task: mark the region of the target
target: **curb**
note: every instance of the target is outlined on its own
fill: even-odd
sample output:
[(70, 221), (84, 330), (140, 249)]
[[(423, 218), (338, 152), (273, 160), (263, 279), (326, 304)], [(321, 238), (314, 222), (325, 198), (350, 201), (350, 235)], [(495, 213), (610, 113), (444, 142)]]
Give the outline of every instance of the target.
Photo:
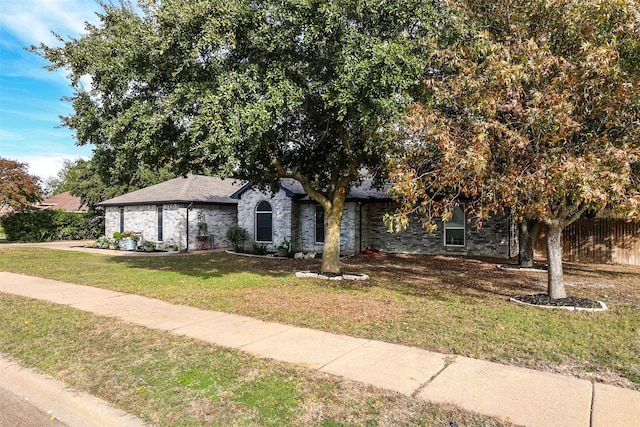
[(0, 385), (17, 395), (25, 398), (31, 403), (61, 422), (70, 426), (103, 427), (145, 427), (149, 425), (140, 419), (124, 411), (113, 407), (103, 400), (83, 392), (77, 392), (70, 389), (62, 382), (42, 375), (33, 370), (21, 366), (0, 354)]

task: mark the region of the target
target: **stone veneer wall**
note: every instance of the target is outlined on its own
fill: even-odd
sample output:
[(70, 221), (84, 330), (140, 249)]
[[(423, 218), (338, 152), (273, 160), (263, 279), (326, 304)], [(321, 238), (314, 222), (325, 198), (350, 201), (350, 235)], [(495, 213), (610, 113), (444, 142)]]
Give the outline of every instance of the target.
[(270, 203), (272, 208), (272, 217), (273, 233), (271, 242), (258, 242), (258, 244), (266, 244), (268, 250), (274, 251), (276, 247), (282, 243), (285, 238), (295, 241), (296, 239), (292, 232), (292, 201), (283, 190), (279, 190), (276, 194), (265, 193), (254, 189), (250, 189), (241, 194), (238, 204), (238, 225), (247, 230), (249, 237), (245, 244), (247, 250), (251, 249), (255, 242), (255, 217), (257, 205), (262, 201), (266, 201)]
[(363, 205), (362, 224), (362, 236), (363, 246), (377, 249), (388, 252), (399, 253), (432, 254), (452, 254), (478, 256), (493, 256), (505, 258), (510, 257), (510, 221), (503, 217), (496, 218), (485, 222), (479, 231), (472, 223), (466, 222), (465, 247), (444, 246), (443, 229), (443, 223), (439, 222), (438, 229), (433, 233), (428, 233), (423, 230), (420, 221), (416, 219), (412, 220), (405, 232), (395, 233), (389, 233), (382, 219), (384, 214), (392, 211), (395, 207), (393, 203), (375, 203)]
[[(323, 243), (315, 243), (315, 203), (294, 203), (295, 216), (300, 219), (295, 223), (296, 237), (294, 248), (295, 251), (309, 252), (316, 252), (321, 253), (323, 249)], [(350, 202), (345, 204), (342, 220), (340, 238), (341, 255), (352, 255), (358, 252), (359, 230), (357, 226), (358, 218), (358, 213), (360, 206), (356, 203)]]
[[(189, 212), (189, 249), (197, 249), (196, 237), (198, 232), (198, 215), (201, 211), (208, 225), (208, 233), (214, 235), (214, 247), (227, 247), (231, 245), (226, 238), (226, 230), (237, 223), (237, 206), (213, 205), (194, 205)], [(124, 229), (144, 234), (143, 239), (158, 242), (157, 223), (158, 225), (157, 209), (156, 205), (135, 205), (131, 206), (124, 206)], [(187, 245), (186, 220), (187, 212), (187, 205), (181, 204), (164, 204), (163, 209), (163, 238), (162, 242), (172, 244), (177, 243), (183, 250)], [(111, 206), (106, 208), (105, 215), (105, 235), (110, 238), (115, 231), (120, 231), (120, 207)]]

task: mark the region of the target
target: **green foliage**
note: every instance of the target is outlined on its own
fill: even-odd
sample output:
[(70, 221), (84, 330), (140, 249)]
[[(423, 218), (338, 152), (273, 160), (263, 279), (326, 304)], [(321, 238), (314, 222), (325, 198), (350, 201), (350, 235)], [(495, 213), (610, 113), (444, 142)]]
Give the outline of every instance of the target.
[[(198, 172), (232, 175), (275, 190), (279, 178), (296, 178), (310, 197), (327, 208), (334, 205), (341, 211), (348, 187), (362, 179), (361, 169), (381, 175), (388, 145), (397, 135), (397, 122), (420, 88), (420, 77), (427, 67), (424, 58), (443, 29), (440, 0), (384, 0), (379, 2), (274, 0), (259, 2), (240, 0), (214, 0), (202, 1), (168, 0), (160, 2), (142, 1), (141, 13), (128, 6), (105, 5), (98, 26), (88, 25), (82, 38), (65, 40), (61, 47), (38, 46), (31, 49), (51, 62), (50, 70), (62, 69), (69, 72), (75, 92), (70, 98), (75, 112), (63, 119), (64, 125), (75, 131), (79, 144), (95, 144), (94, 160), (100, 171), (109, 171), (114, 184), (128, 183), (136, 170), (168, 165), (177, 173)], [(83, 75), (92, 76), (92, 87), (88, 91), (78, 83)], [(337, 264), (339, 244), (327, 252)], [(327, 210), (327, 215), (342, 219), (336, 212)]]
[(265, 244), (259, 244), (254, 242), (252, 248), (252, 253), (256, 255), (266, 255), (267, 253), (267, 245)]
[(239, 226), (232, 226), (227, 230), (226, 235), (227, 239), (232, 243), (235, 252), (240, 252), (242, 248), (244, 243), (248, 238), (248, 234), (247, 230)]
[(44, 210), (34, 212), (14, 214), (1, 218), (2, 225), (5, 230), (7, 240), (14, 241), (35, 242), (44, 241), (90, 239), (96, 238), (102, 234), (104, 229), (104, 220), (89, 213), (83, 213), (67, 212), (59, 210)]

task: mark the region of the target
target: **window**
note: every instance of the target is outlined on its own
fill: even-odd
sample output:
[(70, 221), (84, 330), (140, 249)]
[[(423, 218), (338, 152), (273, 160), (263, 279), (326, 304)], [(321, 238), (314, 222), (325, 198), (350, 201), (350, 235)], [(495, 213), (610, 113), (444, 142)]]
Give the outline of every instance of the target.
[(124, 232), (124, 215), (125, 209), (124, 207), (120, 207), (119, 210), (120, 218), (119, 230), (121, 233)]
[(262, 201), (257, 205), (256, 210), (255, 233), (257, 242), (272, 242), (272, 208), (270, 204), (266, 201)]
[(324, 210), (322, 206), (316, 204), (315, 209), (315, 243), (324, 243)]
[(465, 214), (462, 208), (458, 206), (453, 209), (451, 220), (444, 222), (444, 228), (445, 246), (465, 246)]
[(163, 241), (163, 207), (161, 206), (157, 206), (157, 240), (159, 241)]

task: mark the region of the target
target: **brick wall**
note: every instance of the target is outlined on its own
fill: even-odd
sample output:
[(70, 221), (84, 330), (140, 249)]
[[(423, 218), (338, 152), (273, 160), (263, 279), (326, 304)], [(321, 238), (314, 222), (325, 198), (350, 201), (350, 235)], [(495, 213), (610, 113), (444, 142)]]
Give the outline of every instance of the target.
[(423, 230), (420, 221), (414, 217), (405, 231), (398, 233), (389, 233), (382, 219), (385, 213), (393, 211), (394, 203), (377, 203), (363, 205), (362, 222), (362, 235), (363, 249), (369, 247), (388, 252), (424, 254), (441, 254), (446, 253), (463, 255), (484, 256), (509, 257), (510, 242), (509, 241), (510, 235), (509, 231), (510, 223), (506, 218), (502, 217), (486, 221), (480, 230), (477, 230), (474, 224), (467, 221), (465, 233), (465, 243), (463, 247), (444, 245), (443, 223), (439, 222), (437, 230), (433, 233), (428, 233)]
[[(295, 222), (297, 233), (295, 233), (297, 238), (294, 247), (296, 251), (321, 253), (323, 248), (323, 243), (315, 243), (315, 203), (294, 203), (294, 209), (299, 220)], [(358, 240), (358, 227), (357, 227), (359, 204), (355, 203), (346, 203), (344, 208), (341, 227), (340, 239), (341, 255), (350, 255), (355, 254), (358, 250), (357, 246)]]

